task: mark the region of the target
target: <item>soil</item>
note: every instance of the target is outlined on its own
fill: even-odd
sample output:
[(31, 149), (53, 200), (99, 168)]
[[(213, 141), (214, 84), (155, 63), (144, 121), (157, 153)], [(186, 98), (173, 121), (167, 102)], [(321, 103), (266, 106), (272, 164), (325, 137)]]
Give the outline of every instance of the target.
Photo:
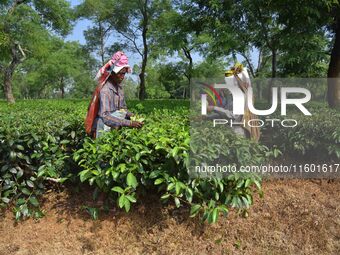
[(100, 212), (98, 220), (93, 220), (82, 206), (92, 204), (90, 191), (83, 190), (79, 193), (74, 193), (71, 188), (56, 194), (55, 191), (45, 194), (43, 208), (46, 216), (38, 220), (30, 219), (16, 223), (10, 210), (4, 212), (0, 221), (0, 255), (57, 254), (73, 255), (80, 254), (281, 254), (340, 254), (340, 181), (314, 180), (285, 180), (270, 180), (263, 183), (264, 195), (263, 199), (257, 196), (247, 218), (241, 217), (235, 210), (230, 212), (229, 217), (221, 217), (217, 224), (209, 225), (200, 223), (199, 219), (188, 218), (188, 209), (176, 209), (171, 205), (163, 206), (153, 194), (148, 199), (144, 199), (134, 206), (129, 214), (117, 209), (113, 209), (108, 213)]

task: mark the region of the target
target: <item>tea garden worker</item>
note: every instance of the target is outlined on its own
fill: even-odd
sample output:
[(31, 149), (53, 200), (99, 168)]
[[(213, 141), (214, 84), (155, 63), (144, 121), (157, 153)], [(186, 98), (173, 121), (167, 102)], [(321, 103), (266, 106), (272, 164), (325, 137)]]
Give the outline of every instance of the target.
[(129, 65), (127, 56), (123, 52), (119, 51), (113, 55), (112, 59), (101, 68), (96, 75), (96, 79), (104, 84), (100, 90), (99, 99), (99, 108), (97, 116), (93, 124), (93, 127), (96, 131), (96, 137), (100, 136), (102, 132), (108, 131), (112, 128), (128, 127), (139, 128), (143, 127), (143, 122), (129, 120), (134, 115), (127, 110), (122, 81), (124, 80), (125, 74), (131, 70)]

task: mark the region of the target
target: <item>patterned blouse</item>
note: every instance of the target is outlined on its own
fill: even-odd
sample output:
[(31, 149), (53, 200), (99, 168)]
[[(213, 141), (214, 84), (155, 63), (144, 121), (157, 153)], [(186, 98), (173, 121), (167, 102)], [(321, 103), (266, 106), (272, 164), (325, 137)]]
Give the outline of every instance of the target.
[[(98, 115), (98, 122), (102, 122), (100, 120), (106, 125), (112, 127), (129, 126), (131, 125), (131, 121), (127, 119), (121, 119), (113, 116), (111, 114), (118, 110), (125, 109), (127, 112), (127, 118), (128, 118), (133, 114), (127, 111), (127, 108), (124, 96), (124, 92), (121, 86), (115, 86), (108, 80), (103, 87), (100, 92), (100, 103)], [(99, 124), (96, 128), (98, 129)]]

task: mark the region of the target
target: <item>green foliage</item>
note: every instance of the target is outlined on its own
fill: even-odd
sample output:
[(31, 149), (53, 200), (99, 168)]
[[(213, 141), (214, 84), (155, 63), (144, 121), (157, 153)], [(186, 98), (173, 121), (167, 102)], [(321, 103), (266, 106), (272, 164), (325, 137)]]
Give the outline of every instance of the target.
[[(37, 59), (42, 55), (45, 55), (48, 50), (49, 40), (53, 35), (58, 35), (65, 36), (71, 30), (72, 26), (71, 21), (73, 17), (72, 10), (69, 3), (64, 0), (36, 0), (32, 1), (0, 1), (0, 26), (1, 30), (0, 39), (0, 71), (8, 74), (3, 76), (5, 77), (4, 85), (9, 88), (4, 90), (9, 101), (14, 103), (14, 99), (11, 92), (12, 86), (13, 74), (18, 70), (18, 66), (28, 58), (33, 57)], [(23, 76), (27, 73), (20, 69), (20, 75)], [(44, 61), (41, 61), (38, 65), (43, 66)]]
[[(105, 192), (117, 202), (117, 206), (128, 212), (142, 193), (156, 191), (163, 202), (172, 202), (178, 207), (184, 206), (190, 208), (190, 216), (200, 215), (202, 219), (212, 223), (218, 220), (219, 215), (226, 215), (231, 207), (244, 211), (253, 203), (253, 194), (256, 189), (261, 194), (261, 179), (256, 175), (234, 174), (220, 178), (216, 176), (193, 178), (187, 171), (190, 149), (188, 110), (189, 102), (176, 100), (149, 100), (142, 103), (138, 101), (128, 101), (129, 109), (145, 119), (145, 125), (140, 129), (124, 128), (107, 133), (95, 140), (85, 137), (83, 125), (87, 101), (72, 100), (65, 101), (42, 100), (40, 101), (23, 101), (16, 104), (6, 106), (1, 101), (0, 122), (0, 202), (2, 207), (11, 206), (18, 220), (29, 216), (40, 217), (44, 215), (40, 208), (39, 198), (52, 181), (60, 183), (71, 180), (79, 180), (83, 183), (88, 183), (96, 188), (96, 192), (101, 191)], [(256, 164), (266, 157), (268, 150), (262, 146), (250, 143), (230, 132), (226, 138), (229, 142), (224, 145), (230, 150), (225, 155), (231, 164)], [(99, 208), (84, 207), (94, 220), (98, 218)]]
[[(165, 64), (160, 61), (153, 62), (149, 61), (151, 63), (147, 68), (147, 75), (146, 80), (147, 86), (148, 98), (188, 98), (190, 93), (184, 93), (189, 91), (188, 81), (187, 74), (187, 65), (184, 61), (180, 61), (175, 63), (167, 63)], [(193, 66), (191, 72), (192, 78), (219, 78), (223, 77), (225, 65), (223, 61), (219, 62), (219, 60), (207, 60)]]
[(224, 72), (226, 71), (225, 69), (227, 65), (222, 59), (218, 59), (212, 60), (213, 59), (208, 59), (198, 64), (194, 67), (193, 73), (193, 77), (196, 78), (223, 78)]
[(241, 136), (235, 135), (230, 128), (220, 127), (211, 128), (211, 125), (204, 123), (191, 128), (191, 145), (190, 149), (192, 154), (190, 159), (193, 165), (199, 165), (194, 162), (204, 162), (208, 165), (214, 165), (218, 164), (223, 165), (229, 164), (237, 167), (249, 165), (259, 165), (263, 163), (267, 155), (271, 155), (269, 149), (265, 146), (251, 140), (246, 139)]
[(91, 77), (92, 57), (76, 42), (65, 42), (55, 37), (51, 38), (46, 38), (44, 42), (44, 48), (40, 55), (30, 56), (21, 66), (21, 71), (16, 73), (13, 81), (15, 89), (15, 94), (17, 98), (38, 98), (63, 97), (69, 96), (70, 94), (79, 97), (87, 97), (92, 94), (95, 83)]
[(59, 32), (62, 35), (66, 35), (70, 31), (72, 27), (70, 22), (73, 18), (73, 14), (69, 2), (62, 0), (34, 0), (33, 2), (36, 11), (38, 12), (41, 19), (41, 23), (45, 25), (47, 28), (51, 28), (55, 31)]
[(340, 115), (339, 111), (329, 109), (319, 104), (311, 105), (311, 109), (312, 116), (293, 115), (292, 117), (298, 121), (298, 125), (294, 128), (285, 128), (281, 126), (277, 126), (272, 131), (272, 135), (271, 144), (276, 144), (280, 150), (291, 155), (300, 155), (301, 157), (305, 157), (316, 160), (328, 160), (333, 159), (335, 162), (340, 159)]
[(108, 38), (109, 38), (113, 31), (113, 24), (119, 23), (123, 22), (116, 18), (116, 4), (117, 4), (115, 0), (86, 0), (76, 7), (76, 16), (79, 18), (85, 18), (90, 20), (93, 22), (91, 27), (84, 31), (84, 35), (86, 40), (86, 48), (89, 52), (93, 52), (97, 56), (99, 57), (101, 65), (103, 65), (106, 60), (111, 57), (110, 53), (110, 46), (107, 45)]
[[(79, 174), (80, 180), (94, 186), (107, 193), (117, 201), (118, 207), (123, 208), (127, 211), (131, 210), (131, 205), (137, 201), (141, 192), (148, 192), (157, 189), (162, 201), (166, 202), (173, 201), (177, 207), (184, 206), (190, 206), (192, 216), (199, 215), (210, 223), (216, 222), (220, 213), (227, 214), (230, 207), (246, 210), (253, 202), (253, 193), (256, 186), (261, 193), (261, 182), (259, 176), (235, 174), (222, 178), (212, 176), (208, 178), (192, 178), (187, 171), (187, 166), (189, 161), (190, 145), (188, 118), (188, 110), (184, 108), (179, 108), (175, 110), (164, 109), (160, 110), (153, 110), (143, 117), (146, 118), (144, 127), (140, 130), (130, 129), (112, 130), (94, 141), (90, 139), (85, 139), (83, 147), (74, 153), (74, 158), (83, 170)], [(227, 154), (231, 163), (256, 163), (265, 158), (267, 150), (261, 146), (257, 146), (253, 143), (249, 144), (247, 140), (238, 137), (230, 132), (230, 140), (235, 139), (235, 142), (225, 143), (229, 150), (236, 152)], [(139, 108), (141, 112), (147, 113), (147, 109), (137, 104), (131, 108)], [(168, 101), (160, 101), (161, 105)], [(243, 153), (248, 150), (249, 154)], [(252, 150), (248, 148), (255, 146)]]
[[(29, 4), (27, 0), (17, 5), (13, 5), (12, 1), (9, 3), (0, 3), (1, 10), (0, 15), (0, 25), (3, 29), (2, 38), (8, 38), (1, 41), (7, 43), (3, 45), (8, 51), (15, 40), (22, 45), (23, 49), (30, 53), (32, 49), (39, 47), (38, 43), (44, 44), (44, 40), (39, 35), (49, 35), (47, 29), (50, 29), (62, 35), (66, 35), (71, 29), (71, 25), (70, 21), (72, 18), (72, 13), (69, 3), (63, 0), (53, 1), (49, 0), (45, 1), (36, 0)], [(3, 51), (0, 57), (9, 57), (10, 53)]]
[(185, 2), (173, 2), (162, 11), (159, 17), (151, 22), (150, 31), (150, 36), (153, 42), (150, 55), (154, 58), (159, 60), (163, 64), (162, 56), (177, 58), (175, 63), (172, 58), (169, 63), (159, 66), (159, 81), (169, 93), (172, 98), (189, 98), (190, 84), (193, 78), (198, 78), (197, 73), (194, 69), (195, 58), (194, 54), (200, 52), (202, 55), (207, 56), (207, 48), (212, 41), (211, 36), (198, 26), (195, 20), (195, 14), (186, 11), (186, 8), (190, 8), (191, 3)]
[[(17, 219), (29, 217), (41, 217), (43, 213), (40, 208), (39, 199), (46, 187), (49, 187), (52, 182), (62, 183), (68, 180), (76, 181), (79, 168), (73, 160), (74, 151), (82, 148), (85, 135), (83, 125), (83, 121), (87, 107), (89, 101), (71, 100), (37, 100), (33, 101), (20, 101), (13, 105), (8, 105), (0, 100), (0, 207), (11, 206)], [(129, 101), (129, 106), (142, 113), (153, 111), (155, 107), (167, 109), (165, 108), (181, 109), (188, 106), (190, 102), (178, 101), (175, 107), (171, 101), (150, 101), (143, 106), (137, 101)], [(129, 187), (136, 188), (136, 180), (132, 174), (126, 175), (124, 180)], [(134, 200), (127, 192), (121, 200), (121, 204), (127, 208)], [(88, 209), (90, 214), (94, 217), (97, 211)], [(81, 175), (81, 181), (85, 178)], [(129, 202), (124, 201), (125, 197)]]
[(61, 106), (58, 101), (42, 101), (38, 102), (23, 102), (15, 105), (4, 107), (5, 106), (1, 101), (0, 123), (0, 206), (4, 207), (9, 204), (13, 205), (13, 209), (16, 219), (25, 218), (29, 216), (38, 217), (43, 216), (38, 199), (43, 193), (46, 186), (51, 180), (61, 183), (68, 179), (74, 173), (76, 166), (72, 160), (72, 154), (75, 149), (81, 146), (84, 135), (82, 119), (83, 112), (73, 110), (79, 104), (75, 101), (64, 102)]
[(131, 78), (126, 78), (123, 82), (124, 92), (125, 98), (128, 100), (134, 100), (138, 98), (138, 86), (137, 82), (136, 82)]
[(148, 65), (147, 72), (146, 83), (147, 87), (148, 97), (151, 98), (167, 98), (171, 97), (176, 98), (179, 94), (175, 92), (181, 92), (181, 78), (183, 81), (183, 71), (179, 70), (178, 66), (172, 64), (168, 64), (155, 63)]
[(90, 215), (93, 220), (97, 220), (98, 219), (99, 211), (99, 210), (100, 209), (91, 207), (85, 206), (82, 208), (85, 209), (88, 214)]
[(292, 36), (287, 36), (288, 40), (283, 41), (282, 49), (282, 53), (280, 57), (278, 62), (279, 68), (279, 77), (308, 77), (314, 78), (327, 77), (327, 71), (329, 63), (330, 57), (326, 54), (331, 47), (329, 38), (326, 36), (324, 31), (320, 31), (320, 32), (309, 35), (304, 34), (302, 35), (294, 35), (295, 40), (291, 40)]
[[(252, 69), (254, 77), (285, 77), (289, 76), (310, 77), (325, 77), (329, 62), (329, 53), (333, 46), (335, 21), (339, 11), (339, 1), (327, 0), (312, 2), (307, 0), (299, 1), (290, 0), (286, 1), (267, 1), (259, 0), (251, 1), (247, 0), (239, 1), (198, 1), (185, 2), (183, 20), (187, 17), (192, 17), (191, 23), (196, 24), (190, 26), (200, 35), (202, 30), (214, 39), (207, 44), (208, 50), (206, 55), (221, 56), (227, 56), (231, 54), (236, 61), (236, 53), (244, 59), (248, 67)], [(258, 60), (255, 56), (254, 52), (258, 53)]]

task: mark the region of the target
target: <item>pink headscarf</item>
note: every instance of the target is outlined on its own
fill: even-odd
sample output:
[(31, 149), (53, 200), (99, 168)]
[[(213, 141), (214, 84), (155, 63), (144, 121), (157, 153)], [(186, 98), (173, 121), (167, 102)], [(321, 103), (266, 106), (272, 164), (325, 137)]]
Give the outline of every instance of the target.
[(100, 68), (96, 75), (95, 79), (101, 84), (105, 83), (112, 71), (116, 73), (118, 73), (121, 69), (126, 68), (127, 68), (128, 72), (131, 72), (131, 69), (128, 63), (128, 58), (125, 54), (125, 53), (121, 51), (117, 51), (112, 57), (104, 66)]

